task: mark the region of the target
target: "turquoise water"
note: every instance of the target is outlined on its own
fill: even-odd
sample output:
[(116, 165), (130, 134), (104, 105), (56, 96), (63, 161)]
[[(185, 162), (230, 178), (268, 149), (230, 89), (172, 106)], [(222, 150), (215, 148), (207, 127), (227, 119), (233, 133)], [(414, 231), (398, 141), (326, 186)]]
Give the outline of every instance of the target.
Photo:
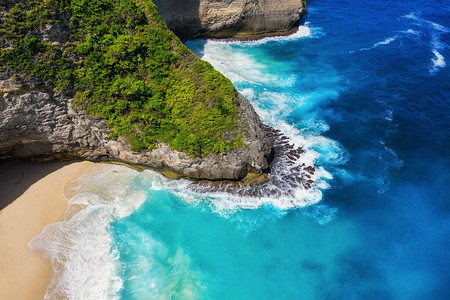
[[(49, 288), (49, 295), (70, 294), (74, 298), (171, 299), (450, 299), (450, 267), (449, 142), (450, 74), (448, 66), (450, 31), (450, 6), (442, 1), (432, 0), (425, 3), (418, 1), (350, 1), (310, 0), (308, 13), (298, 32), (292, 36), (251, 42), (191, 41), (186, 45), (231, 79), (240, 92), (251, 101), (264, 122), (284, 132), (290, 142), (306, 150), (300, 160), (314, 164), (317, 169), (317, 184), (309, 191), (295, 188), (283, 197), (264, 196), (256, 198), (197, 192), (189, 182), (167, 180), (149, 170), (141, 173), (119, 166), (96, 166), (81, 178), (67, 185), (66, 193), (71, 205), (66, 222), (50, 226), (31, 243), (33, 247), (44, 250), (53, 260), (58, 276)], [(276, 176), (289, 176), (281, 172)]]

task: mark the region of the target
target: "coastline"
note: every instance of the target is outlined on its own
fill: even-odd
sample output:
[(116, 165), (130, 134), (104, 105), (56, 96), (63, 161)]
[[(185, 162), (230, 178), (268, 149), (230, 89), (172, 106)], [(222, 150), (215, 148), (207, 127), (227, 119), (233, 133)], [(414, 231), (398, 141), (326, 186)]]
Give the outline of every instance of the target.
[(239, 34), (231, 36), (225, 36), (223, 37), (212, 35), (211, 36), (205, 35), (198, 38), (204, 38), (213, 40), (218, 41), (224, 41), (228, 42), (241, 41), (245, 42), (246, 41), (256, 41), (261, 40), (265, 38), (277, 37), (281, 37), (288, 36), (294, 34), (298, 31), (300, 25), (296, 25), (298, 26), (295, 26), (291, 29), (283, 31), (269, 32), (259, 33)]
[[(6, 183), (1, 186), (8, 189), (0, 195), (3, 208), (5, 203), (15, 190), (22, 188), (29, 182), (30, 186), (19, 197), (0, 211), (0, 261), (0, 299), (42, 299), (52, 276), (52, 268), (42, 255), (31, 251), (28, 246), (29, 241), (42, 232), (45, 226), (49, 224), (62, 221), (67, 207), (67, 201), (63, 194), (63, 188), (65, 183), (80, 176), (93, 162), (83, 162), (61, 163), (57, 164), (16, 162), (10, 162), (2, 165), (0, 179), (5, 178)], [(16, 180), (17, 174), (22, 177), (19, 182), (9, 183)], [(47, 171), (42, 174), (43, 169)]]

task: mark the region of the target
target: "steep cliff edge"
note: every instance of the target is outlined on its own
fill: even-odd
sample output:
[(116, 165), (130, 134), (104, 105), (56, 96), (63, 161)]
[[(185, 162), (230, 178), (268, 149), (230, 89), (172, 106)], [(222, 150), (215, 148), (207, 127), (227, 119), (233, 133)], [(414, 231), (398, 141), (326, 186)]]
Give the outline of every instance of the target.
[(219, 180), (224, 179), (241, 179), (249, 172), (260, 172), (268, 167), (267, 160), (271, 150), (271, 144), (257, 115), (249, 102), (234, 89), (230, 82), (208, 64), (199, 60), (166, 27), (157, 13), (152, 1), (142, 0), (115, 0), (69, 2), (56, 0), (32, 1), (2, 0), (0, 7), (0, 158), (15, 157), (41, 159), (111, 159), (158, 169), (168, 169), (182, 176), (199, 179)]
[(198, 37), (214, 37), (218, 38), (243, 37), (253, 37), (266, 34), (287, 32), (299, 23), (302, 17), (306, 12), (306, 6), (305, 1), (299, 0), (266, 0), (262, 1), (256, 0), (186, 0), (182, 1), (174, 0), (154, 0), (160, 14), (170, 30), (183, 40), (186, 40)]

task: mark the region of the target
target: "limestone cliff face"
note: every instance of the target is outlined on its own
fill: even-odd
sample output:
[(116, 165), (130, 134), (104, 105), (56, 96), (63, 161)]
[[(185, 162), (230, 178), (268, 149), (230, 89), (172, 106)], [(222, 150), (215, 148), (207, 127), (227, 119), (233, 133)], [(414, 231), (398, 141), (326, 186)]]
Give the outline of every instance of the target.
[(182, 1), (176, 0), (154, 0), (160, 14), (170, 29), (176, 33), (181, 39), (185, 40), (197, 37), (245, 37), (254, 36), (271, 33), (280, 33), (288, 31), (298, 24), (302, 17), (306, 13), (306, 8), (301, 0), (186, 0)]
[(0, 73), (0, 158), (31, 158), (40, 160), (59, 159), (72, 159), (76, 158), (93, 160), (110, 159), (148, 167), (159, 170), (169, 169), (179, 175), (195, 179), (221, 180), (226, 179), (236, 180), (245, 177), (248, 172), (259, 172), (267, 168), (267, 159), (271, 150), (271, 144), (267, 137), (262, 124), (250, 103), (243, 96), (239, 97), (240, 120), (239, 129), (247, 132), (243, 136), (244, 143), (248, 146), (218, 154), (212, 153), (203, 158), (191, 158), (187, 154), (172, 149), (164, 143), (154, 150), (142, 153), (130, 151), (130, 146), (124, 137), (114, 141), (108, 138), (109, 131), (104, 120), (87, 115), (82, 111), (73, 108), (73, 100), (69, 95), (61, 94), (43, 86), (41, 81), (36, 78), (22, 78), (13, 75), (12, 71)]

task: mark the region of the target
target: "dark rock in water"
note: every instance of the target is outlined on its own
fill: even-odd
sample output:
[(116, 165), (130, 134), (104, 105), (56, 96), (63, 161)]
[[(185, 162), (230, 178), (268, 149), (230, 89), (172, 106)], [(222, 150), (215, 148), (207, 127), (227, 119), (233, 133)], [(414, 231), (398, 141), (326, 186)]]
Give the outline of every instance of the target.
[(315, 172), (315, 168), (311, 166), (307, 166), (309, 167), (305, 168), (306, 171), (313, 175)]
[(307, 166), (299, 161), (304, 151), (301, 147), (295, 147), (281, 131), (265, 125), (266, 133), (273, 145), (272, 152), (269, 161), (269, 167), (262, 175), (246, 178), (240, 182), (234, 182), (228, 181), (216, 182), (198, 181), (192, 187), (194, 191), (203, 192), (225, 192), (242, 196), (257, 197), (295, 197), (294, 193), (298, 189), (312, 189), (315, 183), (311, 175), (314, 175), (316, 169), (312, 166)]
[(244, 38), (254, 36), (263, 36), (272, 33), (277, 33), (281, 34), (289, 31), (299, 23), (306, 10), (302, 0), (268, 0), (264, 1), (248, 0), (186, 0), (182, 1), (172, 0), (154, 0), (155, 3), (161, 16), (171, 30), (179, 37), (184, 40), (200, 37), (231, 38)]

